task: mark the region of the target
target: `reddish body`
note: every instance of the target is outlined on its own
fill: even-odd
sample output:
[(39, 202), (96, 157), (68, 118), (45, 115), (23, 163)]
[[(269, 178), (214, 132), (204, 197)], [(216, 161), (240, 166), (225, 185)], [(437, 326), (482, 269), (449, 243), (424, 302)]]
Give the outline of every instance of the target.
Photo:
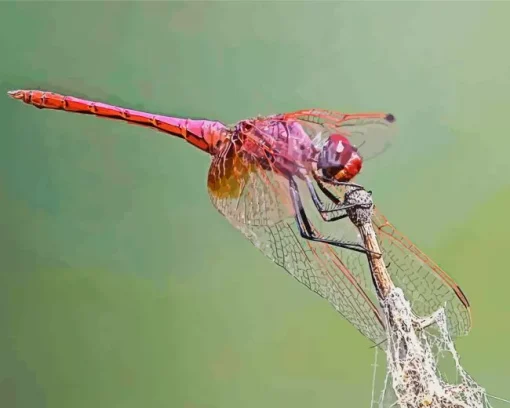
[(70, 112), (95, 115), (112, 119), (122, 120), (130, 123), (155, 129), (168, 134), (182, 138), (201, 150), (213, 154), (217, 149), (226, 135), (226, 126), (217, 121), (186, 119), (148, 113), (97, 102), (82, 99), (50, 92), (34, 90), (19, 90), (9, 92), (10, 96), (26, 103), (42, 109), (64, 110)]
[[(19, 90), (9, 92), (10, 96), (41, 109), (63, 110), (69, 112), (94, 115), (111, 119), (121, 120), (136, 125), (152, 128), (165, 133), (182, 138), (201, 150), (213, 155), (219, 152), (231, 132), (223, 123), (216, 121), (187, 119), (149, 113), (45, 91), (33, 90)], [(275, 116), (275, 120), (262, 119), (260, 125), (256, 120), (249, 124), (250, 130), (243, 129), (242, 151), (255, 157), (262, 162), (267, 159), (267, 152), (271, 151), (275, 160), (273, 164), (279, 171), (299, 176), (299, 168), (308, 167), (308, 163), (315, 161), (318, 153), (308, 135), (296, 121), (288, 120), (284, 123), (279, 116)], [(345, 173), (341, 181), (348, 181), (358, 174), (362, 166), (362, 160), (360, 156), (352, 158), (347, 156), (344, 161)], [(346, 138), (339, 135), (338, 139), (348, 143)]]

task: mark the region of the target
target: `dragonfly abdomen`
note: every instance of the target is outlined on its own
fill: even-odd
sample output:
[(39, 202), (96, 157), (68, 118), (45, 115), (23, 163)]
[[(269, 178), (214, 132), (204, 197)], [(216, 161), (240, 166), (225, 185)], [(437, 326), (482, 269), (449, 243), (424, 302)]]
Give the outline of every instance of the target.
[(154, 114), (83, 99), (39, 90), (18, 90), (8, 92), (12, 98), (21, 100), (27, 104), (43, 109), (61, 110), (83, 114), (90, 114), (95, 116), (124, 121), (133, 124), (153, 128), (165, 133), (182, 138), (201, 150), (214, 154), (218, 147), (228, 134), (226, 126), (219, 122), (215, 121), (187, 119)]

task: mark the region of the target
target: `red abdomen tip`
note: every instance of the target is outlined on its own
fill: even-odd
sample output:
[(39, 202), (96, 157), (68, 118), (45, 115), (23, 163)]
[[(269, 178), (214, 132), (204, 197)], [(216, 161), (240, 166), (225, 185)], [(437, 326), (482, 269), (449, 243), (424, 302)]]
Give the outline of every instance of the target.
[(24, 96), (26, 91), (20, 90), (11, 90), (13, 91), (8, 91), (7, 93), (11, 98), (16, 99), (24, 99)]

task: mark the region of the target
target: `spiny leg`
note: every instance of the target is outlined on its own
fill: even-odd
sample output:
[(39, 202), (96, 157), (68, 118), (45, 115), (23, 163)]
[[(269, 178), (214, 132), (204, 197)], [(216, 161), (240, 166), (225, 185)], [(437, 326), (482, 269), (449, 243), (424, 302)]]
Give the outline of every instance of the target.
[[(331, 207), (334, 208), (326, 211), (321, 211), (321, 209), (325, 207), (318, 195), (313, 184), (309, 178), (306, 178), (307, 185), (315, 205), (322, 217), (324, 221), (329, 222), (344, 218), (348, 215), (347, 214), (343, 214), (339, 216), (328, 218), (327, 214), (329, 212), (345, 210), (345, 209), (356, 206), (358, 204), (350, 205), (342, 205), (340, 199), (326, 187), (322, 181), (314, 173), (314, 178), (319, 188), (324, 194), (336, 207)], [(334, 184), (354, 187), (358, 189), (364, 189), (364, 187), (358, 184), (349, 182), (340, 182), (334, 181), (333, 180)], [(391, 265), (391, 261), (386, 266), (387, 269)]]
[[(317, 178), (315, 179), (320, 189), (333, 204), (328, 206), (325, 205), (320, 198), (310, 178), (306, 177), (306, 183), (313, 202), (324, 221), (329, 222), (335, 221), (347, 217), (346, 213), (334, 216), (329, 214), (342, 211), (358, 206), (358, 204), (342, 204), (342, 201), (337, 197)], [(360, 188), (364, 188), (362, 186), (351, 183), (345, 183), (345, 185), (349, 185)]]
[(324, 243), (338, 247), (366, 254), (371, 252), (358, 243), (348, 243), (337, 240), (322, 237), (316, 234), (313, 226), (307, 216), (305, 211), (299, 194), (298, 187), (294, 179), (290, 177), (289, 184), (291, 197), (295, 213), (297, 225), (300, 233), (303, 238), (316, 242)]
[(347, 208), (351, 208), (354, 206), (352, 205), (345, 206), (341, 204), (340, 205), (340, 201), (334, 203), (334, 206), (326, 206), (322, 201), (317, 193), (313, 184), (311, 180), (307, 176), (306, 181), (307, 187), (311, 196), (313, 202), (315, 206), (319, 212), (324, 221), (328, 222), (337, 220), (345, 218), (348, 214), (342, 214), (338, 216), (330, 216), (330, 213), (346, 210)]
[[(353, 187), (357, 190), (366, 190), (362, 185), (348, 181), (347, 182), (343, 182), (332, 179), (325, 180), (319, 177), (317, 173), (314, 172), (313, 175), (314, 179), (322, 192), (324, 193), (327, 198), (331, 200), (335, 204), (340, 204), (341, 200), (332, 192), (328, 188), (324, 183), (324, 180), (332, 184), (340, 186)], [(345, 195), (349, 194), (349, 192), (346, 192)], [(371, 190), (367, 192), (371, 194)]]

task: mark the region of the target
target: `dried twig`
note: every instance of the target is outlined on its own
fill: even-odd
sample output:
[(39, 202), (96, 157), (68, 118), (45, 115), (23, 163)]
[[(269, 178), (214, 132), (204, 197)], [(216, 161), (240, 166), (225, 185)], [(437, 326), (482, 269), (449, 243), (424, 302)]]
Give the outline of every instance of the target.
[[(351, 221), (357, 227), (365, 247), (369, 250), (367, 256), (376, 292), (386, 319), (386, 336), (385, 349), (387, 357), (387, 368), (397, 400), (398, 405), (405, 408), (418, 407), (445, 408), (475, 408), (489, 407), (486, 392), (465, 371), (460, 364), (460, 360), (448, 331), (444, 309), (440, 309), (431, 316), (419, 317), (413, 313), (410, 303), (405, 299), (403, 291), (395, 286), (386, 268), (372, 223), (373, 203), (371, 193), (359, 187), (348, 187), (345, 196), (346, 204), (359, 204), (347, 212)], [(443, 379), (437, 365), (436, 357), (437, 351), (450, 353), (454, 361), (460, 381), (455, 384), (450, 384)], [(428, 329), (432, 326), (439, 330), (434, 334)]]

